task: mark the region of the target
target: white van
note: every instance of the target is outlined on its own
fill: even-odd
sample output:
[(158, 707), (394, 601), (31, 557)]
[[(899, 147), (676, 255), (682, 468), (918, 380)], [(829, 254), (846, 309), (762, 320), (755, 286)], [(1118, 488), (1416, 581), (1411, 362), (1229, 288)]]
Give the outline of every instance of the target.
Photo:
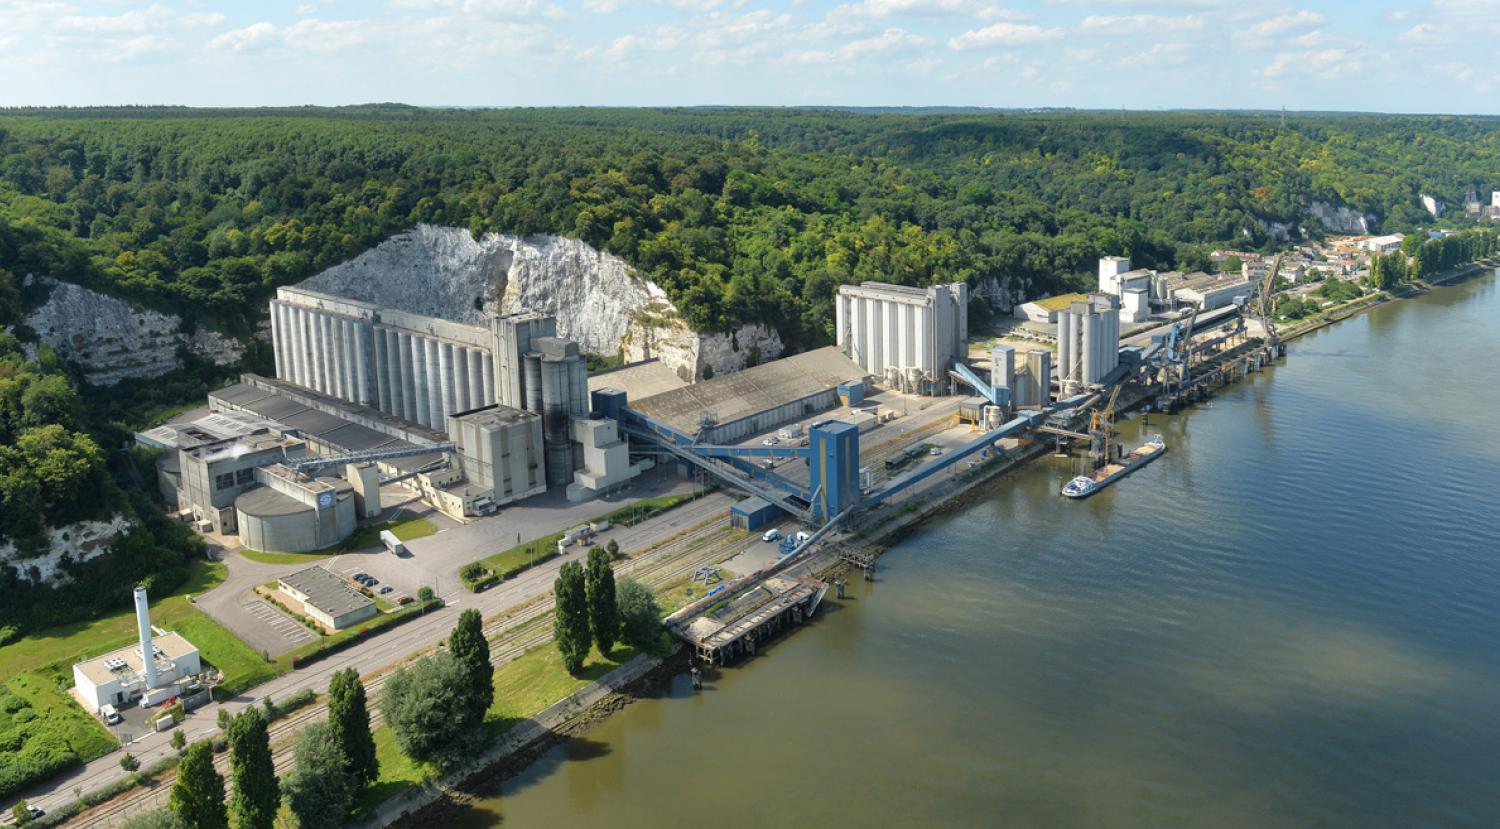
[(763, 533), (763, 541), (768, 543), (777, 541), (782, 536), (777, 528), (773, 528)]
[(104, 720), (107, 724), (112, 725), (121, 723), (124, 720), (112, 704), (106, 704), (99, 710)]
[(811, 535), (806, 532), (799, 531), (796, 535), (796, 541), (800, 544), (805, 542), (810, 539)]

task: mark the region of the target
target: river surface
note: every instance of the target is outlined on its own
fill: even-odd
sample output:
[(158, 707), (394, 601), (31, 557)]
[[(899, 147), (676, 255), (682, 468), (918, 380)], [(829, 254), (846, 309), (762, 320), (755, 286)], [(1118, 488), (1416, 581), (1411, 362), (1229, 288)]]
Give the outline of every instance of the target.
[(850, 580), (850, 599), (825, 602), (814, 623), (780, 639), (748, 663), (712, 674), (700, 695), (681, 677), (659, 698), (639, 701), (578, 741), (554, 750), (454, 827), (833, 827), (838, 826), (1188, 827), (1500, 827), (1500, 287), (1490, 275), (1373, 311), (1293, 342), (1288, 361), (1179, 416), (1121, 423), (1127, 446), (1159, 430), (1171, 449), (1162, 459), (1086, 502), (1067, 502), (1055, 493), (1067, 475), (1067, 462), (1047, 460), (956, 513), (923, 525), (881, 558), (877, 583)]

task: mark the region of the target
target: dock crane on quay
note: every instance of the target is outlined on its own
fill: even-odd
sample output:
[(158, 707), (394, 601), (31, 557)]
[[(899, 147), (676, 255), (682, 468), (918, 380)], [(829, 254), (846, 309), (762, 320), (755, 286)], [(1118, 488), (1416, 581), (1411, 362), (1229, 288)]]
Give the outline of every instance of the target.
[(1093, 468), (1097, 469), (1112, 459), (1111, 453), (1119, 454), (1119, 445), (1112, 442), (1115, 405), (1124, 383), (1116, 385), (1104, 409), (1093, 409), (1089, 433), (1090, 445), (1089, 457)]

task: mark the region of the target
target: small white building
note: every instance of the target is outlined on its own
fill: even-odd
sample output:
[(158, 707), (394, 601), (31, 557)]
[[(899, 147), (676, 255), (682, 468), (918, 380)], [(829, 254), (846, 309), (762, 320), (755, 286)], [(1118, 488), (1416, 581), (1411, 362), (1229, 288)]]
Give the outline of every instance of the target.
[(313, 566), (279, 579), (278, 585), (281, 592), (303, 604), (304, 614), (331, 629), (341, 630), (377, 615), (378, 609), (372, 600), (356, 592), (341, 578), (321, 567)]
[(1362, 241), (1359, 246), (1363, 249), (1380, 253), (1389, 253), (1400, 249), (1404, 234), (1397, 234), (1373, 237)]
[(138, 642), (95, 658), (76, 663), (73, 667), (76, 690), (95, 713), (107, 704), (119, 706), (139, 701), (149, 706), (178, 695), (181, 682), (202, 672), (201, 660), (198, 650), (178, 633), (170, 632), (152, 637), (153, 664), (156, 688), (148, 688), (146, 665), (142, 657), (142, 648)]

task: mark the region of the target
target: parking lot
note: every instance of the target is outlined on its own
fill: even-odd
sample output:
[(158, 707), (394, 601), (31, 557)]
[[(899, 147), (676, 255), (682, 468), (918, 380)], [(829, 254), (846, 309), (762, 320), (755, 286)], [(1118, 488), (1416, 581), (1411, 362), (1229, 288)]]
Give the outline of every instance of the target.
[(286, 639), (292, 649), (317, 639), (317, 634), (279, 610), (261, 600), (255, 600), (244, 605), (246, 612), (260, 620), (279, 635)]

